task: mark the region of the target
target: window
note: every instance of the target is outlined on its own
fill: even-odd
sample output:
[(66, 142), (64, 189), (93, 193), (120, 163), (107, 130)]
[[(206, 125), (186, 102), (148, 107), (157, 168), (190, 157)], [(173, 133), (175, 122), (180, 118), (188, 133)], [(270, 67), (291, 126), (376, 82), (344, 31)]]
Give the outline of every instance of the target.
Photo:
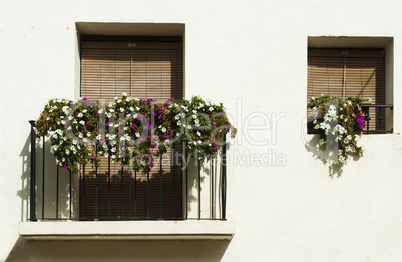
[[(368, 125), (364, 133), (381, 133), (386, 132), (386, 112), (391, 106), (386, 104), (385, 63), (385, 48), (308, 48), (308, 74), (307, 97), (307, 102), (309, 102), (311, 97), (317, 97), (323, 94), (342, 98), (353, 97), (359, 97), (365, 99), (371, 99), (371, 105), (364, 105), (367, 109), (369, 114), (366, 118)], [(309, 119), (308, 133), (315, 133), (311, 121), (315, 117), (309, 108), (308, 113)]]
[[(81, 97), (106, 102), (113, 101), (116, 96), (121, 96), (123, 92), (134, 97), (145, 99), (152, 98), (162, 102), (172, 97), (179, 98), (183, 97), (183, 73), (182, 44), (181, 37), (158, 37), (90, 36), (82, 35), (81, 40)], [(143, 219), (179, 219), (183, 217), (182, 206), (182, 175), (180, 161), (173, 157), (173, 151), (168, 151), (162, 157), (162, 175), (159, 171), (159, 163), (148, 176), (139, 172), (135, 172), (129, 167), (122, 168), (119, 163), (111, 163), (106, 158), (102, 161), (99, 168), (87, 167), (81, 172), (80, 183), (80, 219), (87, 220), (120, 220)], [(181, 148), (174, 148), (174, 152), (180, 152)], [(175, 164), (171, 159), (176, 159)]]

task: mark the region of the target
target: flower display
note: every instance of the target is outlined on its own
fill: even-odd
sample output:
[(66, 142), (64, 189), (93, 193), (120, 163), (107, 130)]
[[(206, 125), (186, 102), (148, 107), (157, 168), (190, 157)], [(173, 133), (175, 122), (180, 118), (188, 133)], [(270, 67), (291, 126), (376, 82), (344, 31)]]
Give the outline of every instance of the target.
[(224, 136), (231, 131), (232, 138), (236, 135), (236, 129), (229, 123), (223, 104), (213, 104), (198, 97), (194, 97), (190, 100), (172, 98), (162, 103), (158, 103), (153, 99), (138, 99), (123, 94), (120, 98), (116, 97), (113, 102), (104, 105), (98, 102), (83, 98), (76, 101), (61, 99), (51, 99), (45, 107), (36, 123), (37, 136), (47, 136), (52, 144), (51, 151), (55, 156), (57, 164), (74, 172), (78, 172), (78, 163), (85, 164), (91, 163), (98, 167), (100, 157), (110, 157), (113, 162), (121, 162), (123, 166), (130, 164), (134, 170), (141, 170), (145, 173), (151, 171), (155, 158), (166, 152), (168, 147), (183, 143), (187, 151), (194, 159), (204, 161), (216, 157), (223, 144)]
[(333, 148), (337, 148), (338, 162), (346, 165), (350, 159), (350, 155), (354, 153), (363, 156), (364, 147), (358, 145), (358, 141), (361, 139), (362, 131), (365, 127), (365, 120), (362, 116), (361, 104), (363, 100), (359, 98), (348, 97), (347, 99), (342, 99), (325, 95), (321, 95), (321, 97), (315, 98), (311, 98), (310, 103), (313, 107), (313, 110), (320, 109), (320, 115), (317, 119), (313, 120), (314, 129), (318, 130), (320, 136), (319, 145), (325, 145)]

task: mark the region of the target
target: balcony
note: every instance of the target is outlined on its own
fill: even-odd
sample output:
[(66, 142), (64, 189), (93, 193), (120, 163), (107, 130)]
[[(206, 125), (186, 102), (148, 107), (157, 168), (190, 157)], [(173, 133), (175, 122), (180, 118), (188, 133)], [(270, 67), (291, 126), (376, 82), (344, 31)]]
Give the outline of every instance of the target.
[(171, 165), (170, 169), (162, 168), (162, 156), (157, 171), (144, 175), (112, 162), (109, 156), (99, 168), (80, 165), (80, 174), (74, 174), (57, 165), (54, 158), (49, 151), (50, 146), (44, 136), (35, 140), (34, 121), (30, 121), (31, 127), (30, 178), (29, 213), (28, 222), (20, 222), (19, 231), (20, 235), (27, 239), (193, 239), (231, 239), (235, 232), (235, 224), (226, 218), (227, 175), (226, 158), (226, 138), (222, 150), (222, 156), (206, 164), (190, 161), (187, 155), (182, 153), (182, 148), (174, 148), (166, 158)]
[[(393, 133), (392, 112), (393, 108), (393, 104), (362, 104), (361, 107), (363, 112), (363, 116), (366, 122), (366, 127), (362, 130), (363, 134), (382, 134)], [(313, 113), (312, 109), (313, 107), (312, 105), (308, 105), (308, 134), (316, 134), (319, 132), (314, 129), (314, 125), (312, 121), (319, 116)]]

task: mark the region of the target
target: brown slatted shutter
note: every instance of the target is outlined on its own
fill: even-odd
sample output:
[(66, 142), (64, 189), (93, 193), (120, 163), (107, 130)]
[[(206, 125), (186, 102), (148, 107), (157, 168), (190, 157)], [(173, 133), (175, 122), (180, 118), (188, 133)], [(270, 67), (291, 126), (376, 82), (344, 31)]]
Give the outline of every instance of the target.
[[(307, 102), (309, 103), (311, 97), (318, 97), (322, 94), (343, 98), (352, 97), (359, 97), (365, 99), (372, 98), (372, 104), (385, 104), (385, 74), (384, 49), (328, 49), (310, 48), (308, 51), (308, 91)], [(384, 129), (385, 121), (382, 121), (380, 128), (379, 123), (379, 114), (378, 110), (370, 109), (370, 115), (371, 119), (370, 124), (370, 130)], [(309, 133), (314, 133), (312, 127), (310, 122), (309, 129)], [(309, 110), (309, 115), (312, 115), (311, 110)]]
[[(172, 97), (179, 98), (183, 97), (183, 81), (182, 42), (139, 42), (132, 45), (129, 41), (123, 42), (97, 42), (89, 41), (81, 43), (81, 97), (108, 102), (113, 101), (114, 97), (120, 97), (124, 92), (135, 97), (146, 99), (152, 98), (162, 102)], [(85, 166), (85, 173), (81, 172), (80, 193), (80, 217), (85, 220), (156, 219), (182, 219), (182, 177), (181, 166), (172, 166), (172, 153), (170, 149), (162, 158), (162, 175), (160, 177), (159, 160), (148, 177), (140, 172), (135, 172), (128, 167), (121, 168), (120, 163), (108, 163), (107, 159), (102, 160), (97, 170), (91, 166)], [(177, 147), (174, 152), (181, 152), (181, 148)], [(149, 198), (146, 196), (149, 191)]]

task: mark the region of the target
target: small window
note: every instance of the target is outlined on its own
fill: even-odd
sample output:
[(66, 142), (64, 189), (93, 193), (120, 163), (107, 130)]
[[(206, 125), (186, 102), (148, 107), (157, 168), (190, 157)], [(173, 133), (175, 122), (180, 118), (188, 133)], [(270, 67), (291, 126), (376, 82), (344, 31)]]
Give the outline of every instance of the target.
[[(363, 133), (382, 133), (386, 132), (386, 110), (390, 110), (386, 103), (385, 66), (385, 50), (381, 48), (375, 49), (352, 48), (348, 49), (341, 48), (337, 49), (323, 48), (308, 48), (308, 74), (307, 103), (313, 97), (318, 97), (324, 94), (333, 97), (347, 98), (348, 97), (359, 97), (363, 99), (371, 99), (371, 105), (363, 105), (364, 109), (368, 111), (368, 115), (365, 120), (369, 122)], [(311, 120), (315, 117), (309, 108), (308, 110), (309, 120), (308, 133), (313, 135), (314, 131)]]

